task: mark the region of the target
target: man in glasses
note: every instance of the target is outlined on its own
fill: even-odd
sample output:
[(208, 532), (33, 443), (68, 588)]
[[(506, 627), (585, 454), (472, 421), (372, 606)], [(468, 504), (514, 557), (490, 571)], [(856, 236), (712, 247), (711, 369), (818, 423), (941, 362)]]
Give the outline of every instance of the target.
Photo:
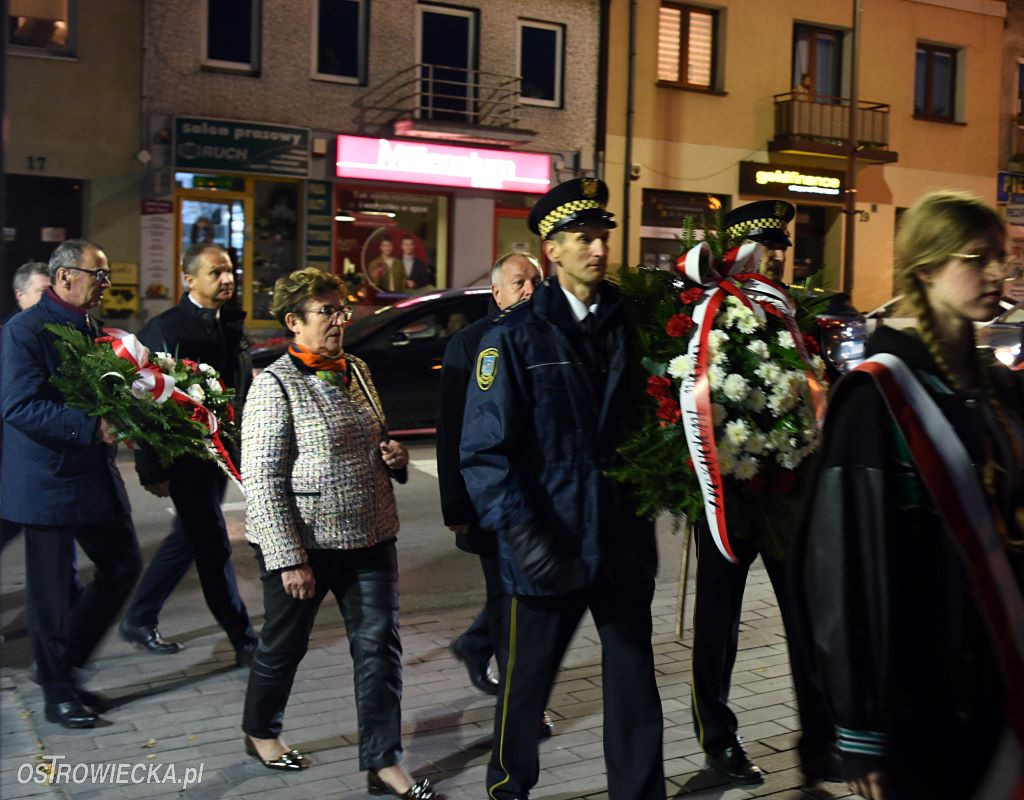
[[(68, 325), (91, 337), (99, 334), (99, 326), (87, 313), (98, 304), (110, 278), (107, 257), (99, 246), (85, 240), (68, 240), (57, 246), (48, 264), (51, 286), (34, 306), (14, 316), (3, 328), (0, 361), (0, 412), (3, 418), (3, 453), (0, 462), (0, 508), (5, 519), (24, 526), (26, 539), (27, 615), (36, 667), (45, 698), (45, 719), (70, 728), (94, 727), (105, 704), (102, 698), (79, 687), (80, 670), (117, 616), (142, 568), (126, 490), (114, 462), (116, 438), (106, 420), (68, 406), (49, 379), (61, 366), (55, 337), (43, 328), (46, 324)], [(94, 578), (72, 610), (68, 607), (75, 542), (95, 564)]]
[[(180, 651), (180, 644), (162, 639), (158, 628), (159, 612), (194, 560), (207, 606), (228, 636), (235, 651), (237, 666), (250, 666), (257, 639), (238, 589), (231, 561), (231, 550), (221, 506), (226, 488), (226, 476), (215, 463), (187, 456), (164, 468), (150, 449), (141, 447), (135, 451), (136, 471), (145, 489), (158, 497), (170, 497), (177, 512), (170, 534), (163, 541), (146, 570), (119, 629), (123, 638), (155, 654), (172, 654)], [(183, 276), (188, 292), (177, 305), (151, 319), (139, 333), (139, 339), (152, 351), (169, 353), (177, 359), (186, 358), (215, 368), (228, 388), (233, 389), (235, 410), (240, 413), (251, 378), (251, 361), (243, 328), (245, 313), (227, 304), (235, 290), (233, 266), (227, 252), (219, 246), (200, 242), (189, 247), (182, 256)], [(231, 452), (236, 464), (238, 452)]]

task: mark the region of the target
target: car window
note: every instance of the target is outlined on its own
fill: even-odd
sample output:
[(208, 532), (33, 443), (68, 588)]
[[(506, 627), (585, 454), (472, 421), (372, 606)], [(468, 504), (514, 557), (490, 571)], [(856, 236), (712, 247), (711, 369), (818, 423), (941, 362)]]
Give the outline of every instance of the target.
[(394, 332), (403, 334), (411, 341), (419, 342), (440, 339), (447, 339), (472, 322), (483, 316), (486, 311), (487, 295), (471, 295), (462, 298), (457, 302), (449, 303), (439, 308), (412, 315), (402, 321)]

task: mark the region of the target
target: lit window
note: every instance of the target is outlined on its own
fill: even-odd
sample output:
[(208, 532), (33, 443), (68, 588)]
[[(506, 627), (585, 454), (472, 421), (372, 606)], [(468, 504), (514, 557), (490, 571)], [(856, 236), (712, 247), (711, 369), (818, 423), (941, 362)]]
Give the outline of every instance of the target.
[(314, 54), (313, 74), (315, 78), (346, 83), (364, 83), (366, 70), (366, 52), (368, 8), (368, 0), (316, 0), (315, 36), (317, 45)]
[(657, 68), (658, 80), (691, 88), (706, 89), (717, 89), (716, 63), (717, 55), (717, 33), (719, 12), (712, 10), (663, 1), (659, 14)]
[(519, 48), (518, 52), (520, 84), (520, 101), (526, 104), (554, 107), (562, 107), (563, 66), (564, 54), (565, 26), (558, 24), (519, 20)]
[(950, 121), (954, 119), (956, 111), (957, 73), (957, 49), (922, 43), (918, 43), (916, 53), (914, 108), (914, 116), (919, 118)]
[(73, 0), (8, 0), (8, 42), (12, 52), (31, 53), (61, 56), (74, 56), (71, 17)]
[(221, 69), (253, 73), (259, 72), (260, 21), (260, 0), (206, 0), (204, 66)]

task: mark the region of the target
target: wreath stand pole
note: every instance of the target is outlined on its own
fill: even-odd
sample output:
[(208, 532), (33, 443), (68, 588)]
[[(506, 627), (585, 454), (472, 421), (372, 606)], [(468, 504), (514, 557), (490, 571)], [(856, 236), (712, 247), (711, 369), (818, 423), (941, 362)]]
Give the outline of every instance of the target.
[(678, 585), (676, 630), (675, 631), (677, 640), (683, 640), (686, 623), (686, 599), (690, 567), (690, 554), (693, 530), (693, 526), (687, 518), (683, 535), (683, 549), (682, 562)]

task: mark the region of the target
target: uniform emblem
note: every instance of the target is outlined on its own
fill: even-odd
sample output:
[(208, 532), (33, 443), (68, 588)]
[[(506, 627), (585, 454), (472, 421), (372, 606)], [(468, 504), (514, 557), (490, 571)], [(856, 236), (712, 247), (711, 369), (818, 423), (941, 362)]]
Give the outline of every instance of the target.
[(787, 208), (787, 204), (783, 202), (776, 202), (774, 211), (775, 217), (781, 220), (785, 216)]
[(492, 385), (497, 375), (499, 356), (499, 351), (495, 348), (487, 348), (480, 352), (477, 359), (476, 379), (479, 389), (486, 392)]
[(598, 182), (596, 179), (588, 178), (582, 178), (580, 182), (582, 194), (587, 198), (592, 198), (597, 195), (598, 187)]

